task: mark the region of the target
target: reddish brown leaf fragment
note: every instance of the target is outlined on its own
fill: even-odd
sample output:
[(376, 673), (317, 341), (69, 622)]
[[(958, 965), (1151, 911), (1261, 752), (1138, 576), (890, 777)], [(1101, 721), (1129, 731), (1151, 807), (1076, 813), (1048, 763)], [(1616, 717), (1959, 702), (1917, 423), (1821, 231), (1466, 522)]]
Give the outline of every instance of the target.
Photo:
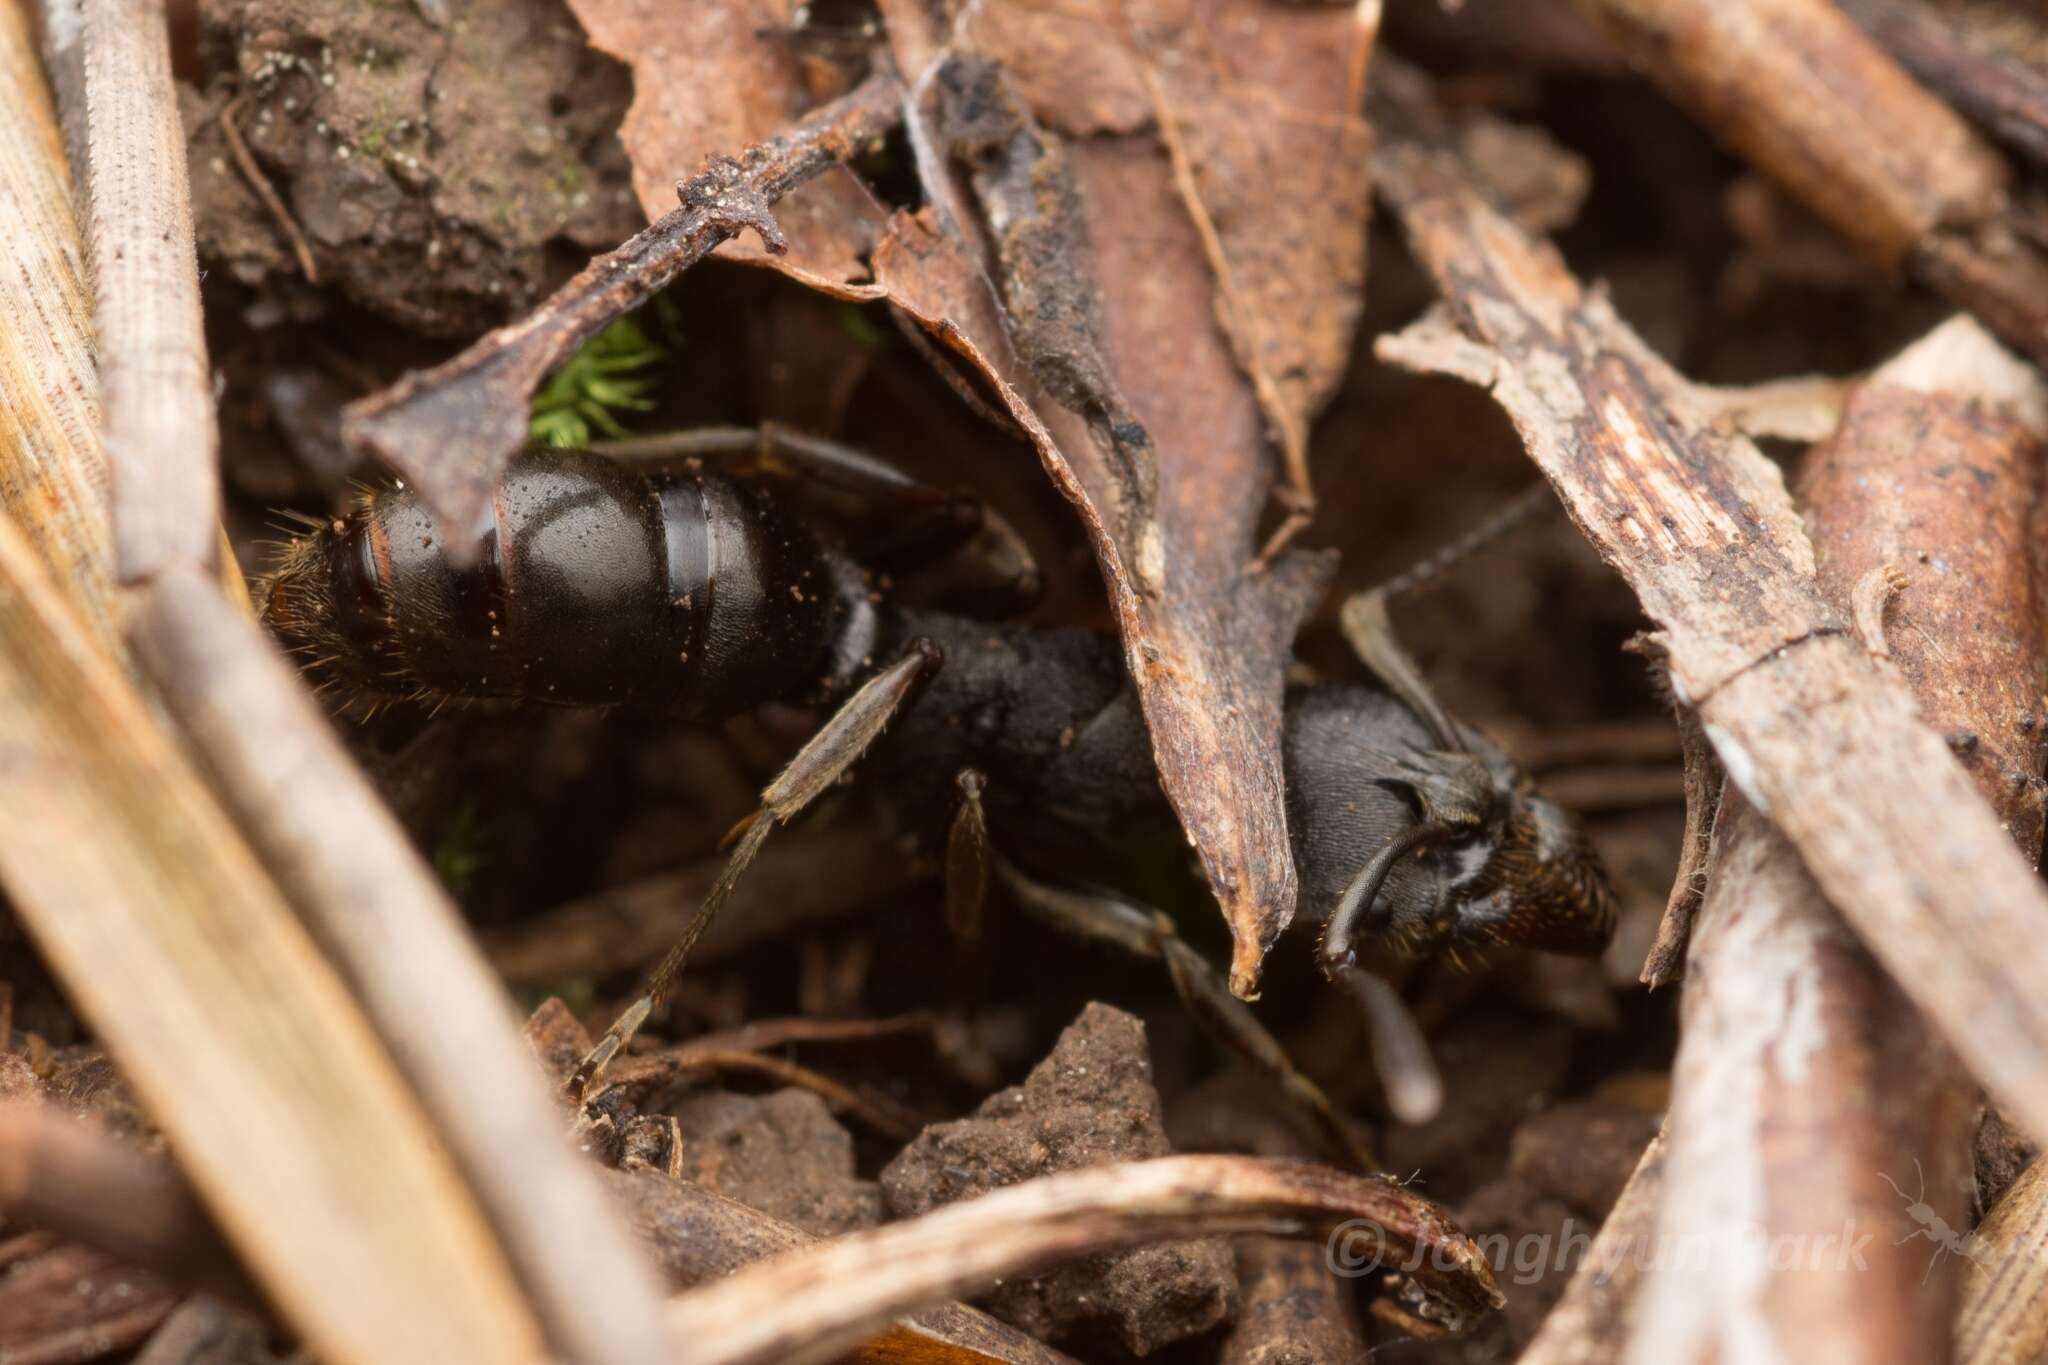
[(1289, 505), (1303, 516), (1314, 506), (1307, 465), (1308, 426), (1344, 373), (1362, 304), (1371, 195), (1369, 179), (1371, 132), (1352, 106), (1351, 73), (1369, 52), (1374, 34), (1359, 29), (1350, 10), (1323, 6), (1277, 6), (1258, 0), (1210, 0), (1190, 22), (1155, 36), (1147, 31), (1161, 5), (1126, 5), (1179, 195), (1201, 239), (1212, 282), (1213, 307), (1284, 460)]
[(1345, 368), (1361, 302), (1369, 211), (1369, 128), (1356, 116), (1354, 84), (1376, 36), (1349, 7), (1272, 5), (1255, 0), (1089, 0), (1052, 8), (1013, 2), (975, 6), (964, 22), (962, 44), (998, 61), (1022, 91), (1039, 123), (1071, 135), (1152, 133), (1141, 140), (1169, 152), (1171, 181), (1199, 235), (1204, 266), (1176, 266), (1187, 287), (1206, 291), (1285, 464), (1288, 502), (1298, 512), (1313, 506), (1306, 467), (1306, 429)]
[(1183, 287), (1204, 270), (1200, 241), (1154, 150), (1141, 140), (1095, 140), (1078, 150), (1082, 189), (1106, 294), (1106, 341), (1123, 387), (1160, 452), (1157, 520), (1163, 532), (1161, 593), (1133, 601), (1124, 636), (1168, 794), (1195, 846), (1235, 938), (1231, 987), (1242, 995), (1255, 994), (1262, 954), (1292, 918), (1296, 881), (1287, 834), (1279, 750), (1282, 679), (1298, 623), (1320, 594), (1334, 565), (1332, 556), (1288, 556), (1259, 574), (1244, 571), (1265, 491), (1275, 475), (1258, 405), (1215, 321), (1208, 295)]
[[(917, 143), (933, 208), (917, 218), (899, 218), (875, 253), (876, 274), (895, 302), (982, 373), (1032, 440), (1056, 486), (1074, 503), (1091, 537), (1112, 599), (1167, 791), (1233, 932), (1232, 989), (1254, 995), (1265, 949), (1293, 917), (1296, 884), (1286, 824), (1278, 746), (1282, 678), (1296, 625), (1323, 585), (1327, 560), (1293, 558), (1247, 573), (1258, 525), (1277, 467), (1260, 402), (1216, 313), (1212, 260), (1156, 135), (1100, 136), (1067, 140), (1062, 161), (1081, 208), (1096, 295), (1085, 307), (1111, 387), (1134, 414), (1156, 456), (1156, 497), (1105, 453), (1086, 420), (1055, 400), (990, 291), (999, 273), (1043, 269), (1028, 251), (1002, 251), (1004, 202), (984, 222), (954, 179), (951, 140), (934, 121), (935, 99), (920, 103)], [(1073, 23), (1100, 20), (1104, 40), (1131, 44), (1120, 17), (1067, 5), (1056, 16), (1019, 4), (976, 8), (960, 32), (924, 0), (890, 0), (884, 6), (891, 42), (913, 90), (935, 95), (942, 72), (1000, 12), (1007, 71), (1041, 125), (1060, 118), (1048, 92), (1069, 88), (1057, 65), (1076, 40)], [(1130, 516), (1131, 492), (1150, 505), (1149, 515)], [(979, 233), (999, 240), (984, 266)], [(1085, 277), (1069, 273), (1060, 288), (1086, 287)], [(1299, 328), (1293, 319), (1273, 324), (1276, 336)], [(1018, 281), (1005, 279), (1005, 297), (1018, 298)]]

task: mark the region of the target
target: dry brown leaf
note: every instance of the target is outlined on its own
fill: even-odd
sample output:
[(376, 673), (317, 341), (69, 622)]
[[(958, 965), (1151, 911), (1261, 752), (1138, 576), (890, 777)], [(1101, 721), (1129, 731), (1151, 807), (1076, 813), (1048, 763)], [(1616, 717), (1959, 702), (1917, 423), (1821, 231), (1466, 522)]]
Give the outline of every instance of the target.
[[(627, 0), (569, 0), (595, 47), (627, 63), (633, 71), (636, 93), (619, 133), (633, 169), (633, 188), (650, 222), (675, 207), (677, 181), (695, 173), (707, 158), (765, 141), (793, 123), (825, 96), (842, 92), (812, 89), (805, 63), (787, 32), (795, 6), (793, 0), (737, 0), (716, 4), (646, 4)], [(721, 250), (723, 257), (778, 269), (813, 288), (846, 299), (874, 299), (882, 292), (868, 281), (866, 257), (888, 213), (849, 170), (836, 166), (777, 209), (776, 218), (790, 244), (787, 254), (772, 254), (753, 238), (736, 239)]]
[[(1174, 188), (1199, 234), (1203, 261), (1154, 262), (1155, 279), (1212, 296), (1217, 317), (1285, 460), (1292, 498), (1303, 504), (1310, 497), (1305, 462), (1308, 424), (1343, 372), (1361, 304), (1370, 202), (1368, 126), (1350, 109), (1352, 72), (1375, 37), (1342, 8), (1273, 5), (1260, 0), (1104, 0), (1054, 7), (1002, 0), (974, 7), (962, 27), (963, 45), (1002, 64), (1041, 123), (1065, 135), (1138, 134), (1134, 146), (1166, 149)], [(1116, 312), (1123, 281), (1102, 273), (1106, 312)]]
[[(983, 373), (1088, 527), (1114, 605), (1166, 788), (1234, 934), (1233, 990), (1254, 994), (1263, 953), (1292, 917), (1297, 886), (1287, 839), (1278, 744), (1282, 677), (1296, 624), (1323, 587), (1327, 561), (1295, 555), (1249, 571), (1259, 519), (1280, 465), (1292, 465), (1296, 507), (1307, 505), (1301, 434), (1346, 359), (1363, 274), (1366, 132), (1342, 111), (1354, 27), (1348, 12), (1256, 13), (1224, 0), (1180, 10), (983, 4), (959, 23), (924, 0), (885, 3), (891, 45), (918, 102), (917, 150), (933, 207), (895, 221), (875, 254), (876, 276), (896, 303)], [(937, 95), (959, 99), (968, 78), (954, 62), (993, 57), (1017, 107), (1003, 112), (1029, 151), (1024, 164), (993, 164), (1018, 152), (989, 134), (987, 98), (966, 101), (979, 116), (974, 190), (995, 207), (977, 215), (947, 159), (955, 153)], [(1092, 426), (1065, 379), (1048, 379), (1040, 310), (1019, 308), (1053, 293), (1068, 330), (1056, 360), (1070, 371), (1078, 351), (1100, 386)], [(1069, 236), (1055, 259), (1018, 250), (1019, 231)], [(1133, 445), (1104, 437), (1105, 413), (1143, 424)], [(1138, 96), (1156, 117), (1139, 130)], [(1019, 261), (1041, 272), (1019, 282)]]

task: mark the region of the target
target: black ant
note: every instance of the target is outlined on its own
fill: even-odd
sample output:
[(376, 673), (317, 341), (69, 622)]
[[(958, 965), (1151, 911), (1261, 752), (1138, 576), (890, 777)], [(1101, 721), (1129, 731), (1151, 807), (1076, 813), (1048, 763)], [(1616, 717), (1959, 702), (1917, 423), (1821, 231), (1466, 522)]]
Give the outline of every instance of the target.
[[(718, 720), (775, 699), (834, 707), (829, 720), (763, 792), (760, 810), (740, 824), (725, 872), (650, 982), (578, 1072), (579, 1094), (665, 997), (695, 943), (770, 833), (839, 780), (888, 725), (893, 733), (877, 757), (894, 789), (951, 785), (956, 807), (947, 846), (949, 919), (971, 928), (993, 875), (1027, 910), (1166, 963), (1178, 992), (1208, 1028), (1275, 1076), (1356, 1157), (1364, 1153), (1321, 1093), (1161, 913), (1061, 889), (1018, 870), (1070, 868), (1065, 852), (1142, 825), (1173, 825), (1116, 641), (1096, 630), (1010, 627), (905, 603), (879, 590), (867, 567), (814, 532), (801, 495), (824, 485), (886, 510), (890, 541), (865, 557), (933, 556), (961, 545), (983, 524), (977, 508), (830, 441), (767, 429), (704, 432), (658, 445), (662, 458), (615, 459), (585, 452), (536, 450), (515, 459), (498, 490), (475, 563), (459, 567), (418, 498), (400, 487), (372, 492), (347, 514), (292, 542), (266, 584), (264, 618), (315, 674), (377, 696), (521, 698), (588, 707), (630, 702)], [(1359, 596), (1345, 610), (1346, 633), (1381, 686), (1324, 684), (1289, 691), (1284, 732), (1289, 818), (1304, 920), (1324, 925), (1318, 960), (1384, 1026), (1388, 988), (1357, 962), (1361, 938), (1415, 957), (1495, 943), (1590, 955), (1606, 946), (1613, 920), (1606, 880), (1570, 814), (1538, 793), (1496, 745), (1447, 716), (1394, 638), (1379, 598)], [(748, 450), (794, 477), (709, 465), (699, 456)]]

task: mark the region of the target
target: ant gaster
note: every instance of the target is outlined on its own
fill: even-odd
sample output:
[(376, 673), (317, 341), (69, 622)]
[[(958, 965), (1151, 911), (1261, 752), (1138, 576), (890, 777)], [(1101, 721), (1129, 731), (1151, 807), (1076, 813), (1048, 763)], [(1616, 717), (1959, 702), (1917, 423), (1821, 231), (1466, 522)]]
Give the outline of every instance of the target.
[[(378, 696), (525, 698), (587, 707), (629, 702), (717, 720), (775, 699), (835, 708), (831, 719), (763, 793), (762, 808), (742, 826), (725, 872), (677, 946), (578, 1074), (583, 1088), (645, 1020), (768, 833), (829, 788), (890, 724), (878, 762), (898, 786), (951, 787), (958, 804), (948, 845), (948, 912), (956, 926), (973, 924), (991, 868), (1028, 910), (1166, 962), (1178, 991), (1208, 1028), (1270, 1071), (1357, 1158), (1357, 1140), (1256, 1019), (1158, 912), (1062, 890), (1021, 873), (998, 849), (1068, 845), (1147, 823), (1172, 825), (1139, 707), (1113, 638), (1090, 630), (1010, 627), (907, 605), (877, 591), (867, 569), (812, 529), (792, 489), (822, 482), (891, 508), (888, 524), (924, 527), (924, 550), (966, 537), (975, 509), (832, 442), (764, 429), (761, 448), (804, 480), (712, 467), (697, 459), (628, 462), (583, 452), (533, 451), (513, 461), (496, 495), (475, 563), (459, 567), (418, 498), (400, 487), (374, 491), (344, 516), (291, 543), (267, 583), (264, 617), (316, 674)], [(1289, 820), (1304, 920), (1324, 924), (1319, 962), (1384, 1021), (1384, 987), (1357, 962), (1362, 939), (1414, 957), (1492, 942), (1587, 955), (1605, 947), (1613, 917), (1604, 877), (1570, 814), (1540, 794), (1494, 744), (1446, 715), (1397, 643), (1375, 598), (1355, 597), (1345, 611), (1346, 634), (1382, 684), (1293, 687), (1285, 703), (1284, 748)], [(714, 433), (684, 449), (730, 450), (758, 439), (749, 431)]]

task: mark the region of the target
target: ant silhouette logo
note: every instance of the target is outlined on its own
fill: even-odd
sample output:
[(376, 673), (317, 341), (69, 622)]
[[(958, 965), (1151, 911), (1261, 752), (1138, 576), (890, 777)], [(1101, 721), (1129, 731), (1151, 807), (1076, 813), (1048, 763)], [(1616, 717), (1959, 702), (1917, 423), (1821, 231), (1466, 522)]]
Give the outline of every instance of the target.
[(1959, 1233), (1931, 1206), (1924, 1201), (1925, 1188), (1924, 1171), (1919, 1160), (1914, 1158), (1920, 1192), (1910, 1198), (1890, 1176), (1882, 1171), (1877, 1172), (1905, 1204), (1905, 1212), (1918, 1226), (1893, 1242), (1898, 1245), (1915, 1238), (1922, 1238), (1934, 1244), (1936, 1248), (1923, 1275), (1923, 1282), (1944, 1255), (1954, 1254), (1981, 1265), (1993, 1259), (1993, 1251), (1975, 1232)]

